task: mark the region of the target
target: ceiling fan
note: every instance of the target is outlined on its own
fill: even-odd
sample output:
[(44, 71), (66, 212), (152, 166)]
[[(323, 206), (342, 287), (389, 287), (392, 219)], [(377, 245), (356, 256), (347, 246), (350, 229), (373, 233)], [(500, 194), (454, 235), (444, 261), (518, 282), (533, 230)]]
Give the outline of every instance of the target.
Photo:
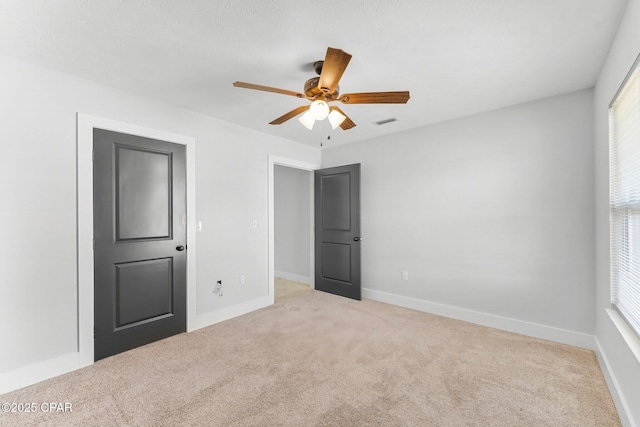
[(304, 126), (311, 130), (316, 120), (323, 120), (328, 117), (333, 129), (339, 126), (345, 131), (357, 126), (338, 106), (329, 106), (329, 103), (338, 101), (344, 104), (404, 104), (410, 99), (409, 91), (375, 92), (350, 93), (340, 95), (338, 84), (352, 56), (342, 50), (328, 47), (324, 61), (318, 61), (314, 63), (314, 68), (319, 77), (315, 77), (306, 81), (304, 87), (304, 93), (238, 81), (234, 82), (232, 86), (243, 88), (276, 93), (302, 98), (312, 101), (311, 105), (304, 105), (296, 108), (270, 122), (271, 125), (279, 125), (300, 114), (306, 113), (298, 119)]

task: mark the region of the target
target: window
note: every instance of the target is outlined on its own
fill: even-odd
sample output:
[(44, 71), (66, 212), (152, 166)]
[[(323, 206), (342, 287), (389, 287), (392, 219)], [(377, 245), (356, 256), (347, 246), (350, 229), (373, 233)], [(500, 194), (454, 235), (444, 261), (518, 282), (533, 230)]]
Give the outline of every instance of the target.
[(628, 322), (638, 335), (640, 335), (640, 56), (624, 81), (609, 107), (610, 189), (610, 231), (611, 263), (611, 302)]

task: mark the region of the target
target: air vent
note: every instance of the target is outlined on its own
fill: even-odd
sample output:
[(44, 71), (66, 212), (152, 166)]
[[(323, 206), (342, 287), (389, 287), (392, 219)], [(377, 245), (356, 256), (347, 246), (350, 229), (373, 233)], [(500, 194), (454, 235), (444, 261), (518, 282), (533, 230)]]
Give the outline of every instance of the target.
[(398, 121), (397, 120), (396, 118), (387, 118), (389, 119), (385, 119), (378, 121), (374, 122), (374, 124), (379, 125), (377, 126), (383, 125), (394, 122)]

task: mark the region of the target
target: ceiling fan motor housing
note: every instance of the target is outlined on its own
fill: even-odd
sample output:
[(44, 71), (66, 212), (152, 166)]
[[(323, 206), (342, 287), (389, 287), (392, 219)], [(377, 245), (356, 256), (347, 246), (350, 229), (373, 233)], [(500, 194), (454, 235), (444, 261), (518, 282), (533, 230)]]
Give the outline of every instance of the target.
[(336, 88), (333, 92), (329, 92), (327, 89), (323, 90), (317, 86), (320, 78), (321, 77), (315, 77), (306, 81), (304, 87), (304, 92), (307, 97), (314, 99), (321, 99), (326, 98), (327, 101), (337, 99), (339, 95), (339, 86), (336, 86)]

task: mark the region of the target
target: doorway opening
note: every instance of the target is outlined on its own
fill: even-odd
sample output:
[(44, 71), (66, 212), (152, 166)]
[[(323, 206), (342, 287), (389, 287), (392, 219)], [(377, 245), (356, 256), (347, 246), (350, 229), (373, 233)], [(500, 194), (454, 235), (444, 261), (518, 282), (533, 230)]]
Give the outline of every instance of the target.
[(274, 241), (275, 251), (274, 258), (275, 270), (274, 297), (276, 302), (300, 295), (310, 290), (312, 285), (311, 270), (312, 233), (313, 215), (312, 195), (313, 175), (311, 171), (304, 170), (281, 165), (275, 165), (274, 174)]
[(319, 165), (269, 155), (269, 294), (272, 303), (284, 299), (299, 295), (315, 287), (314, 246), (314, 231), (313, 227), (314, 209), (313, 186), (313, 171), (319, 169)]

